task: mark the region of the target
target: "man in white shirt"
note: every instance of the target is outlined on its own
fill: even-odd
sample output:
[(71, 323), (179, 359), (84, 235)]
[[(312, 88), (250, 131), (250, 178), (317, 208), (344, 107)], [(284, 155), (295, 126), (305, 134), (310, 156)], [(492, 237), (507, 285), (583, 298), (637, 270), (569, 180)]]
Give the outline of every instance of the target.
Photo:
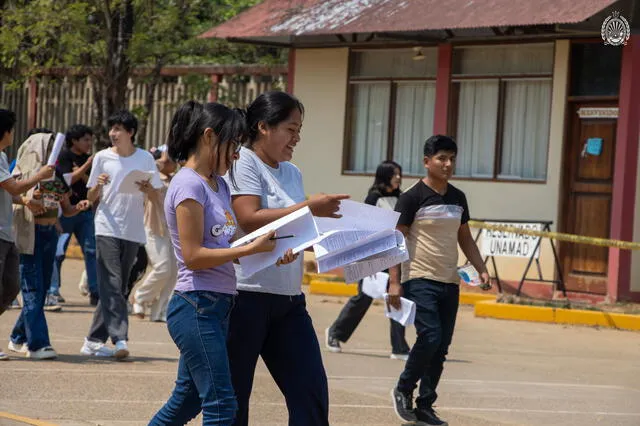
[[(146, 243), (146, 238), (143, 221), (145, 195), (151, 198), (158, 196), (157, 189), (163, 187), (152, 155), (146, 151), (135, 147), (133, 143), (138, 124), (136, 118), (128, 111), (121, 111), (108, 118), (109, 134), (112, 146), (99, 152), (94, 156), (91, 173), (87, 185), (89, 189), (87, 197), (91, 202), (100, 201), (95, 217), (96, 252), (99, 301), (95, 311), (92, 324), (81, 351), (84, 355), (113, 356), (119, 359), (126, 358), (129, 354), (127, 343), (128, 339), (128, 316), (126, 296), (129, 277), (139, 246)], [(139, 190), (133, 193), (120, 191), (120, 184), (134, 170), (150, 173), (150, 179), (136, 182)], [(115, 349), (108, 348), (105, 344), (109, 337), (115, 345)]]

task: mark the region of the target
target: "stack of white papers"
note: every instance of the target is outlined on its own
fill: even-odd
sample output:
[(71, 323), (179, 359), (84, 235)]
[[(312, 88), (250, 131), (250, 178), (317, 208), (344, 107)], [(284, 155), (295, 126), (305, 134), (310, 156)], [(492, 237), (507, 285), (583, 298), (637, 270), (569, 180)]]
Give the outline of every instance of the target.
[(400, 213), (390, 210), (348, 200), (343, 200), (338, 214), (342, 215), (340, 219), (322, 218), (316, 218), (317, 226), (324, 239), (313, 246), (318, 266), (318, 273), (326, 272), (339, 267), (344, 267), (345, 282), (355, 282), (407, 260), (408, 256), (403, 235), (395, 229)]
[(409, 300), (402, 297), (400, 298), (401, 302), (401, 306), (399, 310), (389, 306), (387, 302), (388, 294), (384, 294), (385, 304), (385, 316), (397, 322), (406, 327), (413, 324), (415, 319), (416, 309), (415, 302)]
[(240, 258), (239, 261), (245, 274), (252, 275), (267, 267), (274, 265), (290, 247), (295, 254), (313, 246), (320, 274), (344, 266), (346, 282), (354, 282), (398, 264), (408, 259), (408, 252), (406, 248), (403, 235), (395, 229), (400, 213), (349, 200), (342, 200), (339, 212), (343, 216), (338, 219), (313, 217), (309, 208), (305, 207), (262, 227), (232, 243), (232, 248), (245, 244), (272, 230), (276, 230), (277, 236), (294, 235), (290, 238), (277, 240), (276, 249), (269, 253), (261, 253)]

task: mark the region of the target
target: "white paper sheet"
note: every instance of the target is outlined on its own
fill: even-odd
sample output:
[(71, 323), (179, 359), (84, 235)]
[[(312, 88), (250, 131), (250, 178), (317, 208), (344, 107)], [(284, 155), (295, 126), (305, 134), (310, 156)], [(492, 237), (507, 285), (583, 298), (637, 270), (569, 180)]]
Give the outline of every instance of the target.
[(388, 229), (376, 233), (360, 240), (354, 244), (328, 253), (323, 256), (316, 258), (318, 269), (320, 273), (350, 264), (393, 248), (397, 246), (397, 241), (394, 229)]
[(387, 291), (387, 286), (389, 278), (389, 274), (383, 272), (379, 272), (371, 276), (363, 277), (362, 288), (362, 292), (367, 295), (374, 299), (379, 299), (384, 297), (384, 295)]
[(267, 233), (272, 230), (276, 230), (276, 236), (294, 235), (295, 237), (277, 240), (275, 249), (271, 252), (265, 253), (259, 253), (248, 256), (242, 257), (238, 260), (243, 269), (243, 273), (248, 276), (268, 267), (276, 264), (277, 260), (285, 254), (286, 250), (291, 248), (294, 253), (298, 253), (311, 246), (318, 241), (319, 235), (313, 216), (309, 208), (305, 207), (266, 225), (251, 233), (246, 235), (232, 243), (230, 247), (237, 247), (252, 241), (258, 237)]
[(376, 255), (348, 265), (344, 267), (345, 282), (356, 282), (365, 277), (381, 271), (383, 271), (402, 263), (409, 259), (408, 251), (404, 248), (397, 247), (390, 250), (380, 253)]
[(72, 179), (73, 173), (66, 173), (62, 175), (65, 182), (68, 186), (71, 186), (72, 182)]
[(396, 310), (396, 309), (392, 307), (389, 309), (387, 302), (388, 294), (384, 294), (385, 305), (385, 316), (392, 319), (406, 327), (413, 324), (415, 320), (416, 306), (414, 302), (407, 299), (401, 297), (401, 306), (400, 310)]
[(122, 179), (116, 191), (116, 192), (134, 194), (140, 193), (139, 186), (135, 183), (142, 181), (151, 180), (155, 172), (148, 171), (136, 170), (132, 170)]
[(49, 166), (55, 166), (57, 162), (59, 155), (64, 143), (65, 139), (65, 135), (61, 133), (57, 133), (52, 150), (48, 159), (47, 164)]
[(340, 208), (337, 213), (343, 216), (338, 219), (317, 217), (319, 218), (315, 218), (319, 232), (323, 234), (330, 231), (340, 230), (353, 231), (357, 230), (373, 232), (378, 232), (387, 229), (395, 229), (400, 213), (387, 209), (381, 208), (367, 204), (346, 199), (340, 202)]

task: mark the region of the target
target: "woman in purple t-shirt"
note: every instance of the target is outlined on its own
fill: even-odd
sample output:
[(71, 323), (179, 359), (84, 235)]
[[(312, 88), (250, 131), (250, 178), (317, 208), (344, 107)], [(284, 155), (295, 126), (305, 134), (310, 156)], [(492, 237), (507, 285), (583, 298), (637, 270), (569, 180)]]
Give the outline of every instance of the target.
[[(267, 252), (275, 249), (274, 232), (265, 235), (244, 246), (230, 249), (230, 242), (236, 231), (236, 221), (231, 205), (230, 191), (222, 177), (237, 159), (240, 146), (246, 135), (246, 126), (242, 113), (217, 103), (201, 104), (191, 100), (180, 107), (173, 117), (168, 140), (168, 151), (173, 160), (186, 163), (172, 180), (167, 192), (164, 206), (168, 227), (178, 266), (178, 277), (174, 294), (168, 306), (167, 323), (170, 334), (180, 351), (176, 386), (169, 400), (153, 418), (149, 425), (185, 424), (203, 410), (203, 425), (229, 425), (233, 423), (237, 405), (231, 382), (226, 344), (229, 315), (236, 292), (236, 280), (232, 261), (240, 257), (261, 252)], [(290, 250), (277, 263), (282, 264), (290, 263), (295, 257)]]

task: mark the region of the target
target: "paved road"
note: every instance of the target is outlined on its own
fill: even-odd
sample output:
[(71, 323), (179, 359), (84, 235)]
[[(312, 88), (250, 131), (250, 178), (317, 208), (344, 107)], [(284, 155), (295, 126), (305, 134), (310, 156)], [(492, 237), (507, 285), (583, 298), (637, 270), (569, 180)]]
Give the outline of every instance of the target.
[[(503, 321), (474, 318), (471, 307), (463, 307), (459, 314), (456, 334), (441, 384), (437, 410), (452, 425), (486, 426), (515, 425), (640, 425), (640, 333), (578, 327)], [(63, 272), (63, 293), (68, 302), (61, 313), (47, 313), (53, 345), (61, 356), (55, 361), (33, 361), (16, 356), (9, 362), (0, 363), (0, 426), (25, 424), (2, 417), (2, 412), (40, 419), (54, 425), (65, 426), (105, 425), (124, 426), (144, 425), (169, 396), (175, 376), (177, 353), (164, 325), (131, 318), (131, 361), (123, 362), (85, 357), (78, 354), (93, 311), (75, 287), (82, 264), (76, 260), (66, 260)], [(329, 377), (332, 425), (400, 425), (391, 408), (389, 392), (403, 366), (402, 362), (389, 359), (388, 325), (380, 305), (373, 307), (341, 354), (322, 352)], [(283, 399), (262, 363), (258, 368), (251, 409), (251, 425), (287, 425), (287, 416)], [(319, 338), (337, 315), (345, 298), (308, 296), (308, 304)], [(9, 311), (0, 318), (0, 334), (3, 348), (18, 311)], [(410, 343), (415, 337), (411, 328), (407, 333)]]

